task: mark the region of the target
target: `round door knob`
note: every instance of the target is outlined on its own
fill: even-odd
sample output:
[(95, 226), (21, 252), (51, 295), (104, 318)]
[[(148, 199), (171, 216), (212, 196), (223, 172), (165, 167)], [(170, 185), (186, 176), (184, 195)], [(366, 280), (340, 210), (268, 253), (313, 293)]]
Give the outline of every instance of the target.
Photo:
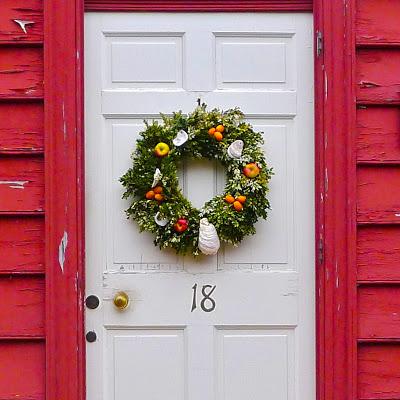
[(120, 309), (118, 310), (123, 310), (127, 308), (129, 304), (129, 297), (126, 292), (121, 291), (117, 293), (116, 293), (113, 299), (113, 302), (116, 308)]

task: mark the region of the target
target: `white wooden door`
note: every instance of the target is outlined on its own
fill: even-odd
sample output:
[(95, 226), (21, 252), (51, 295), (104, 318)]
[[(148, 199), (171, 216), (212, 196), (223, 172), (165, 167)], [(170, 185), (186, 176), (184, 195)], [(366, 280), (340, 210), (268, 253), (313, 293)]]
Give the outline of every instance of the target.
[[(313, 73), (312, 16), (308, 14), (214, 13), (91, 13), (86, 16), (85, 60), (86, 88), (86, 295), (95, 294), (100, 298), (100, 307), (86, 310), (86, 331), (96, 331), (97, 341), (87, 344), (87, 399), (92, 400), (295, 400), (311, 400), (315, 398), (314, 311), (314, 274)], [(167, 251), (160, 252), (152, 243), (152, 235), (139, 232), (134, 222), (127, 220), (124, 213), (127, 203), (121, 200), (123, 189), (117, 179), (130, 167), (130, 155), (145, 119), (158, 118), (158, 112), (169, 113), (175, 110), (192, 111), (199, 98), (211, 107), (227, 108), (239, 106), (256, 129), (265, 132), (265, 153), (275, 171), (271, 184), (270, 198), (272, 209), (269, 220), (257, 223), (257, 235), (247, 238), (238, 248), (224, 247), (216, 257), (178, 257)], [(219, 167), (206, 162), (187, 163), (182, 173), (183, 190), (197, 207), (223, 189), (224, 177)], [(130, 308), (119, 312), (112, 303), (114, 293), (125, 290), (131, 298)], [(216, 287), (201, 308), (203, 286), (207, 292)], [(209, 312), (213, 300), (216, 308)]]

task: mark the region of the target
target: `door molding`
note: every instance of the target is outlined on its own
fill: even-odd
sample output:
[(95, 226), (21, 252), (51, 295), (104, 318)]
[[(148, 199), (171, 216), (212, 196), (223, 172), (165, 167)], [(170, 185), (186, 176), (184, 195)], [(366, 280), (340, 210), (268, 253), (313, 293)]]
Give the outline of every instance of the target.
[[(356, 399), (356, 340), (355, 221), (355, 118), (354, 73), (355, 48), (354, 29), (354, 0), (337, 1), (315, 0), (313, 4), (315, 36), (321, 31), (323, 42), (321, 54), (315, 57), (315, 122), (316, 164), (315, 181), (316, 203), (316, 239), (317, 393), (318, 400)], [(85, 400), (84, 286), (84, 165), (83, 36), (84, 0), (57, 1), (45, 0), (45, 128), (46, 274), (46, 399)], [(216, 2), (176, 0), (168, 3), (169, 11), (298, 11), (301, 4), (311, 10), (310, 1), (257, 1), (221, 0)], [(160, 7), (167, 7), (162, 0), (136, 1), (86, 0), (87, 10), (124, 10), (161, 11)]]

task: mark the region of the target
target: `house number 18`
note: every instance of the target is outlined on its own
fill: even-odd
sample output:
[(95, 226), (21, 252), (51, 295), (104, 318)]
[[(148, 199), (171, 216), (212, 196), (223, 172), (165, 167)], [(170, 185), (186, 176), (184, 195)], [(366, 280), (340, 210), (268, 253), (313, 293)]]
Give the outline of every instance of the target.
[[(216, 308), (216, 304), (214, 299), (211, 296), (216, 288), (216, 285), (212, 286), (213, 285), (203, 285), (201, 288), (202, 299), (200, 302), (200, 308), (205, 312), (212, 312)], [(192, 288), (193, 292), (192, 301), (192, 305), (191, 312), (193, 312), (197, 307), (197, 291), (198, 287), (197, 282)]]

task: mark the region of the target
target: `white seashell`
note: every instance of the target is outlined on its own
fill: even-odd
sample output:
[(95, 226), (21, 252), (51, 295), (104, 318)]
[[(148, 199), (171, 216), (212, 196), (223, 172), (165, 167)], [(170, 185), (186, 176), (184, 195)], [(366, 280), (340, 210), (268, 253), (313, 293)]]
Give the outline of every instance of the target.
[(158, 168), (156, 168), (153, 179), (152, 188), (156, 186), (160, 181), (162, 177), (162, 173), (161, 172)]
[(227, 152), (228, 156), (234, 159), (237, 159), (241, 158), (242, 153), (244, 146), (244, 142), (241, 140), (236, 140), (228, 147)]
[(198, 247), (203, 254), (210, 255), (216, 255), (220, 247), (220, 242), (215, 226), (209, 222), (207, 218), (202, 218), (200, 221)]
[(173, 140), (173, 144), (178, 147), (184, 144), (188, 139), (188, 134), (186, 131), (182, 130), (181, 130), (177, 133), (176, 137)]
[(163, 227), (167, 225), (169, 221), (168, 219), (160, 219), (159, 212), (157, 212), (157, 213), (154, 217), (154, 219), (157, 225), (158, 225)]

